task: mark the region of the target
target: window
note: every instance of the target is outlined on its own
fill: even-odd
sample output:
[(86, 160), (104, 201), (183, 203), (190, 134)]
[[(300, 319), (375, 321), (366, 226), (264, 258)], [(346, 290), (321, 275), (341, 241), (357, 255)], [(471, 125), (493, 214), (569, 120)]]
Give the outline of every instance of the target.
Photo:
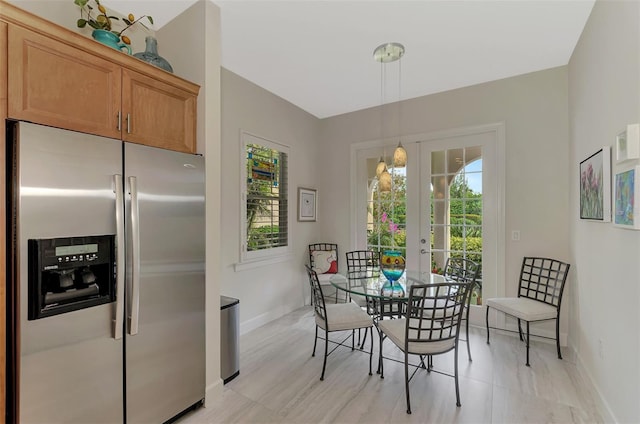
[(242, 198), (242, 210), (244, 218), (242, 222), (241, 261), (246, 262), (282, 255), (288, 252), (288, 183), (287, 179), (288, 169), (288, 147), (248, 134), (243, 132), (243, 168), (244, 190)]

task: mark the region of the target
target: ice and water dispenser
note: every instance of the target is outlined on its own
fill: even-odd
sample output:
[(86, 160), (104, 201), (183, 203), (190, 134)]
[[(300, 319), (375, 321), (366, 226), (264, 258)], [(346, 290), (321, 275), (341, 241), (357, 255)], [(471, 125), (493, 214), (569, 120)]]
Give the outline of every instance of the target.
[(28, 244), (29, 267), (28, 284), (28, 319), (33, 320), (115, 301), (115, 235), (104, 235), (102, 236), (90, 236), (47, 239), (29, 239)]

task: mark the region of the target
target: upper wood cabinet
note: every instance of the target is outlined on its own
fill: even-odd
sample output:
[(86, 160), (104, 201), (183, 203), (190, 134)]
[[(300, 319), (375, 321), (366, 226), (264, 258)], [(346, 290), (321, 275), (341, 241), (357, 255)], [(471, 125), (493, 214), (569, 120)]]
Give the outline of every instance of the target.
[(196, 96), (185, 91), (158, 81), (134, 71), (123, 69), (122, 80), (122, 109), (126, 112), (123, 131), (123, 140), (158, 147), (186, 152), (195, 152), (196, 118)]
[(196, 153), (196, 115), (198, 86), (118, 51), (59, 27), (58, 32), (68, 31), (68, 40), (40, 33), (33, 28), (28, 28), (8, 23), (8, 118), (28, 121), (173, 150), (191, 153)]
[(118, 115), (121, 103), (121, 67), (115, 64), (20, 27), (10, 25), (8, 36), (8, 64), (9, 117), (113, 138), (120, 138), (120, 131), (118, 127)]

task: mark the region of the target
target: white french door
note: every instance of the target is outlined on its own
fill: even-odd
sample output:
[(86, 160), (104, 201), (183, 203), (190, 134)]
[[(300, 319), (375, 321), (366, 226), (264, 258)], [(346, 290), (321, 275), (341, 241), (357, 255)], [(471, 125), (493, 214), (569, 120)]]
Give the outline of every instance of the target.
[(441, 272), (448, 257), (463, 257), (482, 264), (479, 279), (481, 286), (472, 293), (470, 319), (472, 323), (482, 325), (481, 307), (484, 298), (496, 296), (503, 284), (501, 280), (504, 254), (501, 249), (504, 231), (502, 221), (504, 184), (501, 177), (503, 165), (499, 159), (501, 152), (502, 125), (497, 125), (441, 134), (418, 143), (419, 159), (418, 185), (419, 189), (419, 217), (418, 244), (420, 269)]
[[(448, 255), (465, 256), (482, 263), (481, 277), (482, 289), (476, 292), (472, 301), (477, 305), (470, 310), (470, 322), (484, 326), (481, 306), (486, 298), (504, 295), (504, 127), (501, 123), (481, 126), (408, 137), (402, 140), (408, 153), (408, 162), (405, 169), (398, 171), (398, 177), (404, 177), (404, 184), (394, 184), (391, 195), (393, 207), (378, 201), (384, 199), (375, 197), (376, 181), (375, 168), (381, 156), (393, 151), (394, 142), (369, 142), (352, 146), (352, 227), (351, 248), (359, 249), (388, 247), (384, 237), (390, 228), (389, 216), (393, 218), (395, 234), (402, 237), (395, 239), (396, 247), (405, 248), (407, 268), (428, 271), (435, 267), (443, 267)], [(404, 207), (404, 214), (396, 213)], [(406, 236), (402, 246), (398, 243)]]

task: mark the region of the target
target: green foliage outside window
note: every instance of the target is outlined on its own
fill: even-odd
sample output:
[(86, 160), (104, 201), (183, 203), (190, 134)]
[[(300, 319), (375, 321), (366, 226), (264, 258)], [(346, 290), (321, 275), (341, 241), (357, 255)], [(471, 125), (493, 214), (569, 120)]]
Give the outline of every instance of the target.
[(388, 250), (398, 250), (402, 252), (403, 256), (406, 256), (406, 176), (394, 173), (392, 176), (392, 190), (389, 192), (380, 192), (374, 189), (373, 196), (373, 200), (369, 207), (369, 214), (371, 220), (367, 235), (368, 241), (368, 248), (381, 251)]

